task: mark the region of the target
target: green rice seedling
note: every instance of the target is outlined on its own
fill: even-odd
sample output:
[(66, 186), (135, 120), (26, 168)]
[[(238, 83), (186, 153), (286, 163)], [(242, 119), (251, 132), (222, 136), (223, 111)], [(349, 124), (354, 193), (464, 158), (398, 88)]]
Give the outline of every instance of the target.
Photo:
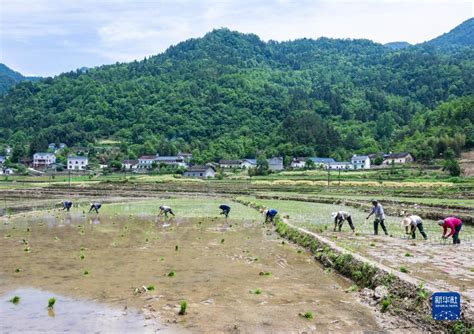
[(89, 275), (89, 271), (87, 270), (86, 269), (83, 273), (83, 275)]
[(83, 260), (85, 259), (85, 256), (82, 254), (81, 253), (80, 259)]
[(149, 285), (148, 287), (147, 285), (147, 290), (150, 291), (151, 291), (155, 290), (155, 286), (153, 285)]
[(178, 251), (179, 250), (179, 246), (177, 245), (175, 245), (175, 251)]
[(285, 241), (282, 241), (281, 244), (284, 245), (286, 244)]
[(250, 293), (258, 295), (262, 294), (262, 290), (260, 288), (256, 288), (256, 289), (250, 291)]
[(162, 257), (161, 256), (160, 261), (164, 261), (165, 259), (166, 258)]
[(28, 245), (28, 241), (26, 239), (22, 239), (22, 243), (25, 245)]
[(297, 251), (298, 254), (302, 253), (302, 251), (303, 250), (299, 249)]
[(26, 232), (30, 232), (30, 228), (28, 227), (26, 230)]
[(425, 283), (421, 281), (418, 287), (418, 292), (417, 292), (419, 300), (427, 300), (429, 297), (429, 292), (423, 287), (425, 287)]
[(222, 245), (225, 241), (224, 237), (223, 240), (222, 238), (220, 242)]
[(312, 312), (308, 311), (304, 313), (300, 313), (300, 315), (299, 313), (300, 317), (310, 320), (314, 318), (314, 316)]
[(381, 312), (384, 313), (386, 312), (392, 303), (391, 299), (389, 297), (385, 297), (382, 301), (382, 305)]
[(56, 300), (53, 296), (52, 298), (49, 298), (48, 301), (48, 309), (53, 309), (56, 302)]
[(81, 247), (80, 250), (81, 251), (85, 251), (87, 249), (85, 247)]
[(329, 267), (324, 269), (324, 273), (329, 274), (332, 272), (332, 268)]
[(259, 259), (257, 257), (252, 260), (255, 262), (257, 262)]
[(20, 302), (20, 298), (19, 296), (15, 296), (9, 300), (10, 302), (14, 304), (18, 304)]
[(272, 273), (267, 271), (265, 272), (263, 272), (263, 271), (258, 274), (261, 276), (271, 276), (272, 274)]
[(175, 271), (171, 271), (166, 275), (169, 277), (174, 277), (176, 275)]
[(401, 268), (400, 266), (400, 272), (405, 273), (409, 273), (408, 269), (402, 266)]
[(405, 257), (412, 257), (413, 255), (412, 254), (407, 252), (406, 254), (405, 252)]
[(22, 271), (22, 269), (20, 268), (16, 268), (15, 271), (15, 273), (18, 273)]
[(374, 243), (370, 243), (369, 246), (374, 247), (377, 245)]
[(16, 227), (14, 226), (13, 225), (12, 230), (16, 230)]
[(149, 241), (148, 237), (147, 239), (146, 237), (145, 242), (148, 243)]
[(30, 251), (30, 247), (26, 247), (25, 249), (24, 247), (24, 252), (25, 252), (29, 253)]
[(180, 310), (178, 314), (181, 315), (185, 315), (187, 311), (187, 302), (185, 301), (181, 301), (180, 306)]

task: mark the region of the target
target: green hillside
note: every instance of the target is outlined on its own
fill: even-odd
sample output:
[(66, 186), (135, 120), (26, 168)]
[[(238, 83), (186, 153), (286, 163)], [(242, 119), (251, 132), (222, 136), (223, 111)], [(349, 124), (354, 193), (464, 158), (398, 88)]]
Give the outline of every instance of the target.
[(436, 48), (448, 50), (466, 47), (474, 47), (474, 18), (472, 18), (467, 20), (453, 29), (449, 32), (442, 35), (423, 44)]
[(37, 81), (41, 78), (35, 77), (26, 77), (19, 73), (11, 69), (5, 65), (1, 63), (0, 64), (0, 95), (4, 94), (12, 87), (18, 83), (24, 81), (28, 80), (31, 81)]
[[(103, 138), (120, 140), (123, 158), (153, 153), (170, 154), (179, 151), (192, 151), (198, 162), (233, 157), (255, 157), (257, 153), (289, 156), (326, 155), (339, 159), (348, 159), (354, 152), (367, 153), (400, 149), (422, 154), (429, 146), (435, 156), (450, 147), (457, 151), (462, 147), (474, 145), (472, 110), (474, 81), (473, 47), (457, 51), (443, 52), (431, 47), (411, 47), (400, 50), (394, 50), (368, 40), (302, 39), (289, 42), (263, 42), (255, 35), (220, 29), (211, 32), (201, 38), (188, 40), (170, 48), (164, 53), (139, 61), (68, 73), (36, 83), (24, 82), (19, 84), (0, 100), (0, 129), (4, 135), (1, 140), (12, 145), (32, 145), (39, 149), (48, 142), (64, 142), (70, 145), (91, 145)], [(463, 120), (457, 124), (452, 117)], [(451, 141), (455, 134), (462, 137)]]

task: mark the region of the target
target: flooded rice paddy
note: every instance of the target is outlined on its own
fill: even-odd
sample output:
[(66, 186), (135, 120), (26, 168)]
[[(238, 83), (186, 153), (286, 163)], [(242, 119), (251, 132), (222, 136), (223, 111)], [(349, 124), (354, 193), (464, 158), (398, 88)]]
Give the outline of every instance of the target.
[[(274, 207), (278, 209), (280, 214), (289, 216), (289, 222), (327, 237), (341, 246), (361, 254), (377, 262), (388, 266), (398, 271), (406, 269), (408, 273), (439, 288), (440, 291), (456, 291), (460, 292), (473, 303), (474, 297), (474, 227), (464, 224), (460, 233), (461, 245), (452, 245), (452, 239), (445, 240), (441, 238), (443, 230), (434, 220), (424, 219), (424, 230), (429, 235), (426, 242), (417, 230), (415, 240), (405, 234), (405, 230), (401, 225), (401, 217), (387, 216), (386, 225), (391, 236), (387, 238), (379, 226), (379, 236), (373, 236), (373, 218), (366, 220), (367, 213), (348, 206), (293, 201), (256, 199), (252, 197), (247, 197), (243, 199), (257, 202), (269, 207)], [(353, 235), (346, 221), (342, 228), (342, 232), (333, 232), (334, 223), (331, 217), (331, 212), (343, 210), (351, 213), (357, 233)]]
[[(325, 270), (303, 251), (285, 242), (261, 224), (261, 217), (253, 210), (232, 202), (231, 218), (226, 221), (219, 213), (218, 206), (222, 199), (167, 199), (177, 214), (175, 218), (156, 217), (157, 203), (146, 202), (105, 205), (99, 215), (82, 213), (86, 208), (75, 208), (69, 213), (55, 210), (17, 215), (3, 221), (0, 227), (2, 262), (0, 269), (0, 332), (39, 331), (49, 327), (51, 331), (88, 332), (145, 332), (149, 331), (234, 332), (349, 332), (380, 331), (381, 327), (372, 309), (358, 301), (354, 295), (343, 291), (350, 286), (349, 282)], [(55, 297), (54, 316), (50, 316), (47, 304), (50, 297)], [(182, 301), (187, 301), (186, 315), (178, 315)], [(21, 298), (16, 306), (8, 300), (17, 294)]]

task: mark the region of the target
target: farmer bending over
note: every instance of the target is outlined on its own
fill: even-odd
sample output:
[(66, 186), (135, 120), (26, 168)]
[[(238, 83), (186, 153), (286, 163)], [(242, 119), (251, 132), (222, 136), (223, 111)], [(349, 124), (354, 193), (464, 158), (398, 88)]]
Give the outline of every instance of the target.
[(278, 212), (276, 209), (271, 208), (266, 212), (265, 219), (265, 223), (269, 222), (273, 223), (274, 221), (274, 219)]
[(168, 213), (172, 214), (174, 217), (175, 215), (172, 210), (171, 207), (164, 205), (162, 205), (158, 208), (160, 208), (159, 216), (163, 214), (166, 216), (164, 217), (168, 217)]
[(372, 202), (373, 206), (372, 210), (366, 219), (369, 219), (372, 214), (375, 214), (374, 227), (374, 235), (378, 235), (378, 228), (379, 224), (380, 224), (386, 236), (387, 234), (388, 236), (388, 232), (386, 227), (384, 223), (385, 219), (384, 210), (382, 206), (377, 200), (373, 200)]
[(230, 206), (229, 206), (225, 204), (219, 206), (219, 208), (223, 211), (220, 214), (226, 215), (224, 216), (227, 218), (229, 214), (231, 209)]
[(89, 213), (94, 210), (98, 214), (99, 212), (100, 207), (101, 209), (101, 203), (97, 202), (93, 203), (92, 203), (90, 208)]
[(67, 210), (69, 213), (71, 206), (72, 208), (73, 203), (72, 201), (66, 200), (67, 201), (62, 201), (63, 206), (63, 210)]
[(334, 231), (336, 231), (337, 226), (340, 233), (343, 224), (346, 219), (348, 223), (353, 232), (355, 232), (355, 228), (353, 224), (351, 216), (348, 212), (342, 211), (337, 211), (339, 212), (334, 212), (332, 213), (332, 217), (334, 220)]
[(429, 239), (428, 238), (427, 234), (424, 232), (423, 223), (422, 219), (419, 216), (415, 215), (410, 215), (412, 216), (408, 216), (403, 219), (402, 224), (405, 228), (405, 233), (407, 234), (411, 234), (412, 238), (413, 239), (417, 238), (416, 237), (415, 233), (417, 228), (425, 240)]
[[(453, 244), (460, 244), (459, 234), (462, 226), (462, 222), (460, 219), (453, 217), (448, 217), (443, 220), (438, 220), (438, 224), (443, 227), (443, 239), (448, 239), (451, 235), (453, 239)], [(447, 235), (447, 231), (448, 227), (451, 230), (449, 234), (450, 235)]]

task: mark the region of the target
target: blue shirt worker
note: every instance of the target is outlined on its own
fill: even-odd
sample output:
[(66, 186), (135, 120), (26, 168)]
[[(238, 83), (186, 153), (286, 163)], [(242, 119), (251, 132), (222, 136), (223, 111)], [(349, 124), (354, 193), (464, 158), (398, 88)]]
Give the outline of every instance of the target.
[(269, 221), (273, 223), (274, 221), (275, 216), (278, 214), (278, 211), (275, 209), (272, 208), (268, 210), (266, 214), (265, 223), (267, 223)]
[(372, 203), (373, 207), (370, 213), (367, 217), (366, 219), (369, 219), (371, 215), (375, 214), (374, 227), (374, 235), (378, 235), (378, 228), (379, 224), (380, 224), (386, 236), (387, 234), (388, 236), (388, 232), (384, 222), (385, 220), (385, 216), (383, 207), (377, 200), (373, 200)]
[(175, 215), (172, 210), (171, 207), (164, 205), (162, 205), (158, 208), (160, 208), (159, 216), (163, 214), (166, 216), (164, 217), (168, 217), (168, 213), (172, 214), (174, 217)]
[(229, 214), (231, 209), (230, 206), (226, 205), (227, 204), (223, 204), (218, 207), (223, 211), (220, 214), (226, 215), (224, 216), (227, 218)]
[(90, 208), (89, 213), (94, 210), (98, 215), (99, 212), (100, 207), (101, 209), (101, 203), (97, 202), (93, 203), (92, 203)]
[(67, 201), (64, 201), (62, 202), (63, 206), (63, 210), (67, 210), (69, 212), (73, 204), (73, 202), (71, 201), (65, 200)]

